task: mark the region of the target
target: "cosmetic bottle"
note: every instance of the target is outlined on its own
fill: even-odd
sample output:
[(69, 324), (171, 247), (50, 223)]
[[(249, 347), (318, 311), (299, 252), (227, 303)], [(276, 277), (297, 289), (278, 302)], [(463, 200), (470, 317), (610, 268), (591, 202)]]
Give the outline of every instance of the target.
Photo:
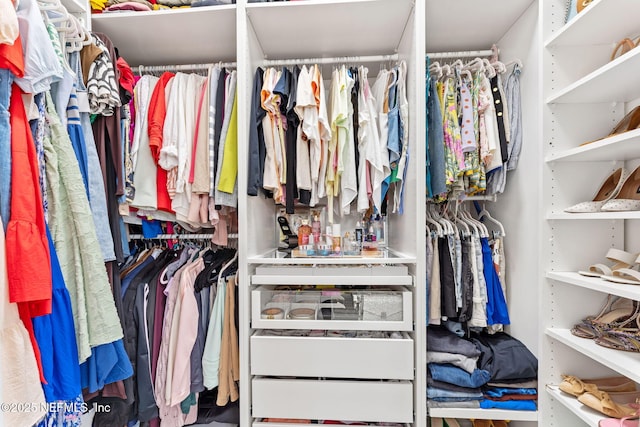
[(308, 221), (307, 219), (303, 219), (301, 224), (298, 229), (298, 244), (299, 246), (308, 245), (309, 243), (309, 236), (310, 236), (312, 232), (312, 228), (308, 225)]
[(321, 223), (319, 214), (317, 211), (313, 211), (311, 229), (312, 227), (312, 233), (316, 242), (320, 243), (321, 231)]
[(340, 224), (333, 224), (332, 233), (332, 254), (335, 255), (341, 255), (342, 248), (341, 247), (341, 228)]
[(361, 222), (357, 220), (354, 232), (354, 237), (356, 242), (358, 246), (358, 249), (361, 250), (363, 245), (365, 235), (364, 228)]

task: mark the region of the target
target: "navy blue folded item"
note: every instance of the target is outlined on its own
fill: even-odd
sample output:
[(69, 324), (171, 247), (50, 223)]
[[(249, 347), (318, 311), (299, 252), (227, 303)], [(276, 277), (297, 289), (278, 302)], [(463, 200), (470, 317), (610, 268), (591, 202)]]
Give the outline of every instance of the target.
[(488, 388), (484, 391), (487, 396), (492, 397), (501, 397), (505, 395), (515, 394), (522, 395), (537, 395), (537, 389), (533, 388), (505, 388), (491, 387), (493, 388)]

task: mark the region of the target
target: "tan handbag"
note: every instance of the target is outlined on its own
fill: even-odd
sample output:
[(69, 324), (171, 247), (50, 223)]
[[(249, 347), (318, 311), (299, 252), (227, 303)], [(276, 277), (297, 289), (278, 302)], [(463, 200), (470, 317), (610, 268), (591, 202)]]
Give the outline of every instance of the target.
[(579, 13), (586, 7), (590, 4), (592, 0), (578, 0), (577, 3), (577, 12)]

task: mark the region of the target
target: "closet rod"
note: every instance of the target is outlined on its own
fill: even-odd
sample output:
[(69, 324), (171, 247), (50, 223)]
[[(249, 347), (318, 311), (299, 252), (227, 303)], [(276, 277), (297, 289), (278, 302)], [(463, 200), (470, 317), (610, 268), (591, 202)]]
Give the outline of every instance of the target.
[(460, 201), (482, 201), (497, 202), (497, 197), (496, 193), (491, 195), (484, 195), (470, 196), (462, 197), (461, 196)]
[(235, 68), (238, 64), (235, 62), (220, 62), (216, 63), (193, 64), (171, 65), (165, 65), (147, 66), (141, 65), (137, 67), (132, 67), (132, 71), (137, 74), (140, 74), (144, 71), (150, 72), (167, 71), (182, 71), (201, 70), (205, 70), (217, 65), (222, 68)]
[[(140, 234), (133, 234), (129, 235), (129, 240), (143, 239), (154, 240), (165, 240), (182, 239), (187, 240), (191, 239), (194, 240), (198, 240), (211, 239), (213, 235), (212, 233), (206, 233), (204, 234), (160, 234), (154, 237), (147, 238)], [(238, 239), (238, 233), (232, 233), (227, 235), (227, 239)]]
[(392, 54), (390, 55), (355, 56), (334, 57), (306, 58), (274, 60), (264, 59), (261, 64), (263, 66), (277, 66), (311, 64), (316, 64), (320, 65), (325, 64), (348, 63), (353, 63), (358, 62), (360, 63), (373, 62), (399, 61), (399, 54)]
[(490, 49), (486, 50), (474, 50), (468, 51), (446, 52), (441, 52), (427, 53), (426, 56), (431, 59), (446, 58), (451, 58), (474, 57), (485, 57), (493, 55), (495, 52)]

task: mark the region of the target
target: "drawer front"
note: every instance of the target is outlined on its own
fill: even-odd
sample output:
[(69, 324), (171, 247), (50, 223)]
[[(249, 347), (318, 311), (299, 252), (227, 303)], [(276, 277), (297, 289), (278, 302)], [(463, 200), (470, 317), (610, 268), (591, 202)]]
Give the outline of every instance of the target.
[[(294, 291), (276, 291), (274, 287), (260, 286), (251, 291), (251, 316), (252, 328), (259, 329), (302, 329), (347, 330), (407, 331), (413, 330), (412, 311), (412, 293), (408, 288), (400, 287), (394, 290), (349, 291), (362, 300), (362, 313), (358, 312), (353, 306), (348, 309), (343, 303), (326, 303), (327, 296), (321, 296), (321, 291), (298, 292)], [(311, 310), (309, 319), (292, 318), (293, 311), (299, 308)], [(377, 292), (382, 299), (375, 300), (368, 297)], [(276, 309), (277, 314), (267, 313), (268, 309)], [(385, 303), (385, 299), (390, 302), (390, 306)]]
[(252, 417), (268, 418), (328, 419), (348, 421), (413, 423), (413, 384), (407, 381), (397, 382), (367, 381), (328, 381), (287, 379), (253, 378), (252, 383)]
[(255, 335), (251, 337), (251, 375), (281, 376), (347, 378), (380, 379), (397, 379), (412, 380), (414, 373), (414, 357), (413, 340), (405, 333), (403, 339), (350, 338), (330, 337), (296, 337)]

